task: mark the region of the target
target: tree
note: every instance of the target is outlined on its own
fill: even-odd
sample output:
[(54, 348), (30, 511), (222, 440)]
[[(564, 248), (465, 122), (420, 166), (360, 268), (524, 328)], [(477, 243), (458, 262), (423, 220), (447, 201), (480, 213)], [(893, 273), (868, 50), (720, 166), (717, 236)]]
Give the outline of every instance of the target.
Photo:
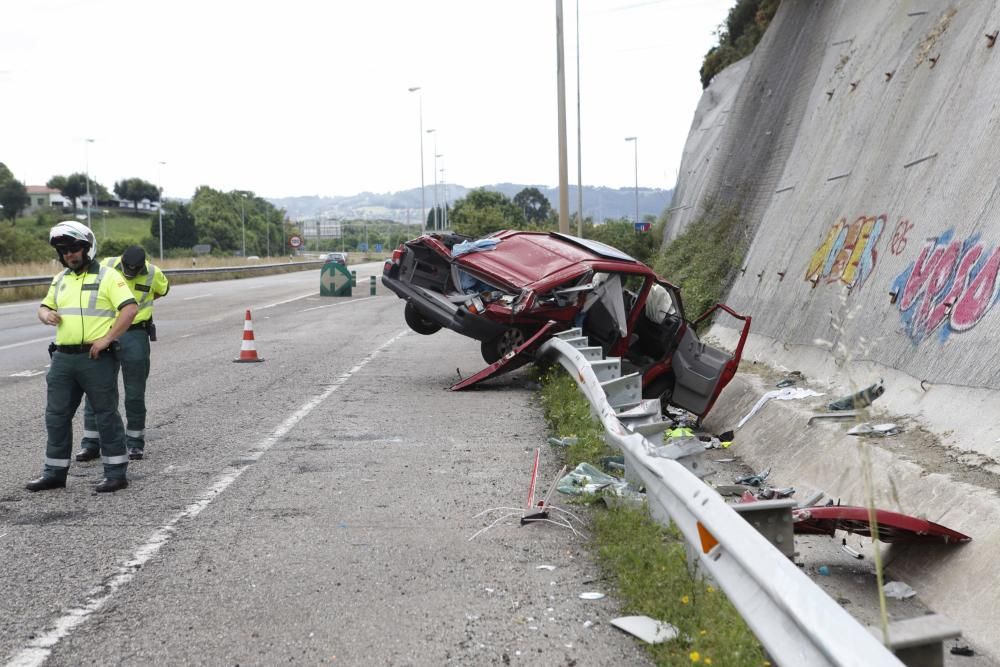
[(88, 187), (88, 175), (81, 173), (74, 173), (68, 176), (54, 176), (50, 178), (46, 185), (51, 188), (58, 189), (65, 198), (70, 201), (75, 212), (77, 205), (77, 200), (87, 194), (88, 190), (94, 196), (99, 196), (102, 191), (106, 193), (104, 188), (90, 178)]
[(515, 206), (521, 209), (526, 220), (532, 224), (544, 224), (552, 207), (549, 201), (541, 191), (534, 187), (529, 187), (523, 189), (514, 196), (513, 203)]
[(114, 192), (120, 199), (132, 201), (133, 208), (137, 208), (139, 202), (145, 199), (151, 201), (159, 201), (160, 197), (159, 188), (154, 184), (139, 178), (133, 177), (114, 182)]
[[(163, 209), (163, 245), (164, 249), (175, 248), (191, 248), (198, 243), (197, 229), (194, 216), (189, 206), (176, 202), (166, 202)], [(153, 218), (150, 227), (151, 234), (154, 239), (159, 239), (159, 218)]]
[(474, 237), (480, 237), (505, 229), (522, 229), (525, 225), (525, 219), (521, 210), (502, 193), (483, 189), (469, 191), (465, 198), (456, 201), (451, 211), (449, 220), (451, 228), (458, 233)]
[(12, 225), (19, 214), (29, 205), (30, 201), (25, 187), (20, 181), (10, 178), (0, 182), (0, 206), (4, 207), (0, 211), (3, 217), (9, 219)]
[(11, 171), (6, 166), (4, 163), (0, 162), (0, 184), (13, 179), (13, 175)]

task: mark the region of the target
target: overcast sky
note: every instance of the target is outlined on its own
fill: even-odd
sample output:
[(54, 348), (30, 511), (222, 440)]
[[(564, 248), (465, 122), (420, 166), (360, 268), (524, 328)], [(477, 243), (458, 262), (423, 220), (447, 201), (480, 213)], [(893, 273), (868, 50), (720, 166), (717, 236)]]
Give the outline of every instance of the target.
[[(87, 171), (110, 190), (115, 180), (134, 176), (162, 184), (167, 197), (190, 197), (199, 184), (222, 190), (247, 189), (267, 197), (388, 192), (421, 186), (420, 137), (424, 136), (424, 180), (433, 185), (436, 140), (438, 179), (468, 187), (503, 182), (558, 186), (558, 136), (555, 0), (327, 0), (4, 0), (0, 30), (0, 159), (27, 185), (42, 184), (53, 175)], [(701, 92), (698, 70), (734, 0), (581, 0), (579, 10), (583, 182), (587, 185), (621, 187), (634, 185), (633, 146), (624, 137), (637, 136), (639, 186), (665, 188), (674, 186), (683, 147)], [(569, 182), (577, 183), (576, 0), (563, 0)]]

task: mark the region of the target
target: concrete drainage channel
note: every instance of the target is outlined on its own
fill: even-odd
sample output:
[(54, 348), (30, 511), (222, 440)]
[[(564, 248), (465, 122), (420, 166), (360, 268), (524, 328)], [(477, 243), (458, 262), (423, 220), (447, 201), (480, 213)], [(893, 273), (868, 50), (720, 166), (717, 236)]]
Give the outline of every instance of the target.
[(636, 374), (622, 376), (620, 359), (604, 359), (601, 348), (591, 346), (578, 328), (559, 334), (542, 345), (538, 354), (560, 362), (572, 375), (604, 427), (607, 440), (623, 452), (630, 487), (644, 488), (652, 516), (664, 523), (673, 522), (685, 537), (690, 555), (721, 588), (778, 665), (851, 665), (870, 667), (881, 665), (944, 665), (944, 641), (957, 633), (941, 616), (929, 615), (890, 623), (889, 642), (896, 654), (885, 647), (872, 631), (853, 618), (792, 561), (792, 500), (757, 501), (737, 511), (700, 478), (709, 472), (704, 462), (705, 447), (664, 444), (663, 434), (672, 424), (662, 418), (659, 400), (646, 400), (641, 398), (641, 378)]

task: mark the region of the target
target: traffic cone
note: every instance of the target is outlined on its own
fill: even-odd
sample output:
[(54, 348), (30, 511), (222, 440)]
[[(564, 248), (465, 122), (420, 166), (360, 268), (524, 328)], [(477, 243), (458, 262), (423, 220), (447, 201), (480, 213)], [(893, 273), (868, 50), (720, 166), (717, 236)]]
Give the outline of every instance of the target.
[(243, 337), (239, 358), (233, 361), (238, 363), (253, 362), (260, 362), (264, 360), (258, 357), (256, 351), (250, 309), (246, 310), (244, 326)]

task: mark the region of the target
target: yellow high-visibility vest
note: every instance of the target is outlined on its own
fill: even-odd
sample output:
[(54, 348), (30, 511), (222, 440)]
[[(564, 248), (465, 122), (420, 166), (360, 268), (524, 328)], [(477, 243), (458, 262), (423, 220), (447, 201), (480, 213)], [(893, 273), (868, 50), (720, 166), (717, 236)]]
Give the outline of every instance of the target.
[(121, 257), (108, 257), (101, 261), (103, 265), (113, 268), (121, 273), (134, 297), (138, 306), (138, 311), (132, 323), (137, 324), (150, 320), (153, 316), (153, 305), (155, 297), (167, 295), (169, 289), (169, 282), (162, 270), (146, 261), (145, 265), (133, 279), (126, 278), (122, 272)]
[(135, 299), (123, 276), (116, 271), (93, 261), (83, 273), (77, 273), (68, 268), (54, 277), (42, 305), (58, 313), (61, 319), (57, 327), (55, 343), (59, 345), (75, 345), (93, 343), (102, 337), (111, 329), (119, 311), (128, 304), (135, 303)]

